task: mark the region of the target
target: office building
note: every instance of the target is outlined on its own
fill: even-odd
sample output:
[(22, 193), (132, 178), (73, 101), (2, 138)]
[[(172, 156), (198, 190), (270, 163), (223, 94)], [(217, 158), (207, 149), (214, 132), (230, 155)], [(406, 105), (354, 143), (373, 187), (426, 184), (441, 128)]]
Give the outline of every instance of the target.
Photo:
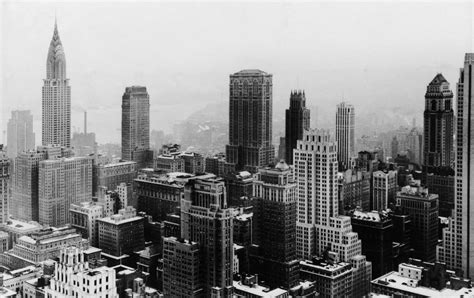
[(0, 145), (0, 224), (3, 224), (7, 222), (9, 218), (9, 206), (11, 198), (10, 199), (11, 193), (11, 173), (13, 172), (13, 168), (11, 163), (11, 159), (7, 155), (5, 151), (3, 151), (3, 147), (4, 146)]
[(150, 105), (149, 96), (145, 87), (139, 86), (126, 87), (122, 100), (122, 159), (128, 161), (132, 161), (136, 162), (138, 168), (144, 168), (150, 166), (153, 159), (153, 152), (150, 148)]
[(229, 206), (234, 207), (242, 206), (244, 204), (243, 200), (247, 198), (252, 196), (253, 192), (253, 186), (254, 178), (250, 172), (246, 171), (232, 172), (225, 176), (225, 180), (227, 192), (227, 198)]
[(339, 163), (341, 169), (346, 170), (344, 169), (352, 168), (352, 158), (354, 158), (356, 154), (355, 151), (355, 136), (354, 132), (355, 126), (355, 113), (354, 106), (345, 102), (343, 102), (337, 105), (336, 120), (336, 138), (338, 149), (337, 155), (337, 159)]
[(19, 152), (31, 150), (35, 149), (35, 134), (33, 131), (33, 117), (30, 110), (16, 110), (11, 112), (11, 117), (8, 122), (7, 127), (7, 154), (9, 158), (14, 159), (16, 158)]
[(30, 234), (18, 238), (12, 249), (1, 255), (2, 265), (16, 269), (31, 265), (36, 265), (49, 259), (54, 259), (58, 257), (62, 248), (73, 245), (74, 246), (87, 248), (88, 244), (87, 240), (83, 240), (81, 234), (76, 231), (75, 229), (67, 227), (63, 227), (61, 228), (49, 228), (40, 230)]
[[(371, 282), (372, 292), (382, 295), (402, 297), (412, 297), (416, 298), (435, 297), (439, 298), (446, 297), (473, 297), (471, 281), (454, 276), (454, 272), (450, 272), (443, 268), (444, 264), (425, 264), (418, 262), (413, 263), (403, 263), (398, 266), (398, 271), (393, 271), (386, 274), (375, 279)], [(431, 280), (430, 275), (435, 276), (435, 280)], [(432, 268), (428, 267), (436, 267), (436, 269)]]
[(205, 160), (205, 172), (214, 174), (219, 177), (223, 177), (224, 175), (225, 163), (225, 156), (214, 155), (216, 156), (206, 157)]
[(396, 193), (398, 189), (398, 176), (397, 171), (393, 170), (380, 170), (373, 173), (372, 178), (372, 201), (371, 205), (373, 210), (382, 211), (387, 209), (391, 205), (395, 205)]
[(137, 174), (137, 163), (133, 161), (121, 161), (113, 163), (94, 163), (93, 170), (93, 193), (96, 194), (100, 186), (105, 186), (109, 190), (115, 190), (117, 186), (121, 183), (127, 183), (132, 184)]
[(357, 233), (362, 242), (362, 252), (372, 264), (372, 275), (376, 277), (391, 271), (392, 270), (393, 254), (393, 224), (391, 218), (384, 212), (379, 212), (375, 211), (369, 212), (354, 211), (351, 217), (351, 222), (353, 230)]
[(203, 293), (204, 291), (202, 282), (201, 269), (202, 266), (200, 252), (198, 243), (180, 238), (168, 237), (163, 239), (163, 295), (166, 297), (204, 297)]
[(98, 247), (102, 249), (104, 257), (121, 257), (126, 254), (129, 256), (136, 252), (144, 249), (144, 218), (136, 215), (136, 210), (130, 206), (120, 210), (119, 213), (108, 217), (97, 219), (99, 235)]
[(285, 153), (284, 157), (285, 161), (289, 164), (293, 164), (293, 150), (296, 146), (297, 141), (303, 137), (303, 131), (310, 129), (310, 110), (306, 106), (306, 102), (305, 93), (300, 91), (292, 91), (290, 97), (290, 105), (289, 109), (286, 109), (285, 128)]
[(431, 172), (433, 168), (442, 167), (451, 167), (454, 156), (453, 148), (454, 126), (453, 93), (450, 89), (450, 84), (441, 73), (438, 73), (429, 84), (426, 91), (425, 98), (424, 124), (423, 143), (423, 163), (427, 172)]
[(244, 297), (261, 298), (265, 297), (280, 298), (285, 298), (290, 297), (288, 291), (284, 289), (280, 288), (273, 288), (259, 284), (259, 275), (249, 275), (247, 276), (243, 276), (238, 280), (233, 280), (234, 293), (234, 297), (240, 298)]
[(254, 195), (255, 199), (254, 208), (255, 229), (257, 234), (255, 245), (252, 248), (250, 253), (251, 263), (251, 270), (254, 272), (271, 287), (277, 287), (290, 288), (294, 286), (298, 283), (299, 274), (299, 261), (296, 254), (296, 223), (297, 185), (293, 178), (290, 167), (282, 160), (274, 169), (270, 167), (262, 169), (256, 174), (256, 179), (254, 183)]
[(220, 297), (230, 297), (232, 294), (233, 266), (234, 258), (232, 209), (227, 208), (225, 185), (222, 179), (210, 178), (202, 179), (196, 178), (191, 180), (186, 184), (184, 198), (181, 202), (181, 238), (183, 238), (198, 243), (201, 253), (203, 268), (204, 296), (220, 295)]
[(437, 173), (426, 173), (425, 180), (426, 178), (426, 185), (431, 193), (438, 194), (439, 198), (439, 215), (445, 217), (451, 217), (454, 211), (455, 189), (455, 183), (454, 170), (451, 168), (440, 169)]
[(88, 157), (72, 157), (52, 160), (46, 160), (39, 162), (39, 172), (38, 176), (39, 186), (39, 194), (38, 198), (39, 206), (39, 224), (58, 227), (70, 222), (69, 211), (71, 204), (92, 200), (92, 159)]
[(63, 146), (69, 148), (71, 139), (71, 88), (69, 85), (69, 80), (66, 75), (66, 62), (64, 50), (60, 39), (56, 22), (55, 24), (53, 36), (49, 47), (46, 64), (47, 71), (42, 90), (42, 146), (55, 145)]
[(301, 261), (301, 269), (300, 274), (302, 279), (314, 282), (316, 292), (322, 297), (352, 297), (352, 290), (353, 286), (352, 275), (352, 269), (349, 263), (342, 262), (334, 263), (321, 258), (313, 258), (310, 260)]
[(203, 174), (205, 171), (205, 167), (204, 158), (201, 154), (193, 152), (182, 152), (179, 156), (180, 158), (184, 160), (184, 171), (185, 173), (196, 174)]
[(84, 239), (88, 239), (91, 246), (98, 247), (98, 219), (104, 217), (103, 213), (103, 206), (91, 201), (88, 202), (83, 202), (71, 204), (69, 209), (71, 222), (70, 220), (71, 226), (77, 230), (81, 234)]
[(364, 172), (358, 169), (353, 170), (349, 169), (339, 174), (338, 175), (339, 214), (343, 215), (357, 208), (367, 211), (370, 210), (370, 173)]
[(422, 158), (423, 138), (423, 134), (415, 128), (413, 128), (409, 133), (406, 138), (407, 146), (407, 154), (409, 159), (411, 163), (416, 163), (414, 164), (421, 165), (422, 163)]
[(397, 194), (397, 205), (401, 207), (403, 213), (410, 215), (412, 222), (412, 248), (415, 250), (413, 256), (418, 259), (429, 262), (434, 262), (436, 259), (436, 248), (438, 241), (438, 212), (439, 208), (438, 201), (438, 195), (436, 194), (429, 193), (427, 189), (420, 186), (405, 186)]
[(302, 140), (297, 141), (297, 147), (294, 151), (294, 162), (298, 196), (297, 213), (297, 253), (300, 258), (309, 259), (314, 255), (320, 255), (327, 251), (334, 252), (335, 262), (343, 262), (350, 263), (353, 268), (353, 296), (362, 296), (368, 293), (371, 274), (371, 263), (366, 261), (366, 257), (361, 254), (361, 241), (356, 233), (352, 232), (351, 217), (339, 215), (338, 200), (337, 171), (338, 164), (337, 157), (337, 143), (331, 137), (328, 131), (322, 130), (311, 130), (305, 132)]
[(229, 135), (229, 143), (226, 147), (226, 160), (230, 167), (237, 171), (244, 170), (255, 173), (258, 167), (266, 166), (273, 162), (275, 156), (274, 147), (272, 144), (272, 104), (273, 98), (272, 89), (272, 75), (260, 70), (243, 70), (230, 76)]
[(55, 271), (50, 281), (50, 285), (44, 288), (45, 297), (57, 298), (66, 297), (86, 297), (109, 298), (119, 298), (116, 286), (116, 273), (114, 269), (104, 266), (91, 269), (88, 261), (86, 261), (83, 253), (80, 248), (72, 246), (62, 249), (59, 257), (59, 261), (55, 264)]

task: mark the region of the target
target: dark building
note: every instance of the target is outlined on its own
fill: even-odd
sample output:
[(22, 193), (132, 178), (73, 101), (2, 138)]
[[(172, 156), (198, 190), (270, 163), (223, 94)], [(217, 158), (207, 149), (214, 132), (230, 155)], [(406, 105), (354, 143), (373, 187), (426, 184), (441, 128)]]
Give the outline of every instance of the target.
[(339, 174), (338, 177), (339, 190), (338, 194), (339, 198), (339, 214), (345, 214), (348, 212), (357, 208), (360, 208), (365, 211), (370, 211), (370, 173), (364, 172), (357, 170), (349, 170)]
[[(233, 240), (233, 210), (227, 207), (226, 193), (224, 181), (222, 179), (210, 178), (195, 178), (189, 180), (185, 187), (185, 191), (184, 198), (181, 202), (181, 238), (197, 243), (199, 248), (204, 292), (206, 297), (232, 297), (232, 290), (234, 253)], [(167, 261), (165, 255), (164, 260), (165, 265)], [(181, 279), (175, 282), (182, 282)], [(163, 287), (166, 288), (165, 282)]]
[(246, 170), (255, 173), (258, 167), (266, 166), (273, 162), (275, 154), (274, 146), (272, 144), (272, 75), (259, 70), (243, 70), (230, 76), (229, 133), (229, 143), (226, 147), (226, 159), (228, 164), (236, 170)]
[(454, 170), (451, 168), (444, 168), (444, 170), (439, 168), (431, 173), (426, 173), (426, 185), (430, 192), (433, 193), (438, 194), (439, 198), (439, 215), (445, 217), (449, 217), (453, 215), (455, 191), (455, 183)]
[(429, 262), (434, 262), (436, 259), (436, 248), (438, 241), (438, 226), (439, 222), (438, 217), (438, 212), (439, 208), (438, 203), (438, 195), (428, 193), (428, 190), (419, 186), (404, 186), (401, 191), (397, 193), (397, 206), (401, 207), (403, 213), (410, 215), (413, 223), (412, 246), (414, 250), (412, 255), (416, 258)]
[(153, 152), (150, 148), (150, 114), (149, 116), (150, 105), (149, 96), (145, 87), (139, 86), (134, 86), (130, 87), (127, 87), (122, 98), (122, 159), (128, 161), (136, 161), (138, 168), (144, 168), (150, 166), (153, 159)]
[(427, 172), (431, 172), (432, 168), (441, 167), (451, 167), (452, 161), (454, 160), (453, 143), (454, 130), (453, 123), (454, 118), (453, 103), (453, 93), (447, 80), (439, 72), (429, 84), (425, 96), (424, 127), (423, 165), (427, 168)]
[(252, 272), (256, 273), (271, 287), (277, 287), (290, 288), (297, 284), (299, 276), (299, 261), (296, 254), (296, 219), (297, 187), (296, 183), (293, 179), (289, 166), (284, 162), (280, 162), (275, 168), (270, 168), (260, 169), (256, 176), (254, 196), (256, 197), (256, 203), (254, 207), (254, 217), (256, 228), (257, 240), (250, 251), (251, 267)]
[(396, 207), (395, 210), (389, 213), (389, 216), (392, 221), (393, 227), (393, 268), (397, 268), (400, 263), (407, 262), (412, 255), (413, 251), (411, 247), (412, 236), (412, 225), (411, 216), (401, 212), (400, 207)]
[(377, 277), (392, 270), (393, 254), (393, 226), (392, 221), (385, 212), (378, 212), (374, 211), (370, 212), (362, 212), (356, 211), (352, 214), (351, 221), (353, 231), (357, 233), (362, 242), (362, 253), (367, 256), (368, 261), (372, 262), (372, 276)]
[(234, 228), (233, 232), (234, 236), (233, 241), (235, 245), (241, 246), (241, 248), (236, 249), (235, 252), (238, 258), (239, 262), (239, 273), (246, 273), (250, 272), (249, 252), (253, 241), (253, 234), (254, 230), (253, 223), (253, 207), (252, 206), (245, 208), (243, 207), (239, 208), (238, 213), (234, 216), (233, 221)]
[(172, 180), (168, 177), (162, 176), (154, 176), (140, 175), (134, 180), (135, 184), (134, 188), (136, 193), (138, 209), (139, 212), (144, 212), (148, 215), (151, 215), (154, 221), (163, 221), (169, 213), (174, 213), (179, 206), (181, 198), (184, 193), (184, 184)]
[(231, 173), (225, 176), (225, 180), (227, 192), (227, 198), (229, 206), (235, 207), (241, 206), (245, 204), (242, 197), (251, 197), (253, 193), (253, 183), (254, 179), (251, 173), (246, 171), (242, 171), (237, 173)]
[(292, 91), (290, 97), (290, 105), (289, 109), (286, 109), (286, 115), (285, 122), (286, 120), (285, 131), (285, 161), (289, 164), (293, 164), (293, 149), (296, 148), (296, 143), (298, 139), (302, 139), (304, 130), (308, 130), (310, 127), (310, 110), (306, 106), (306, 102), (305, 93), (300, 91)]

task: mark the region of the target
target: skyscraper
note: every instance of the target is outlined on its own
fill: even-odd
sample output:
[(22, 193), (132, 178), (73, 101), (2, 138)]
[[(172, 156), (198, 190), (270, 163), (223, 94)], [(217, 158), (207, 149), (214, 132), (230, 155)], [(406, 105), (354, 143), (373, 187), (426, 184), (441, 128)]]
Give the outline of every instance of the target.
[(7, 154), (9, 158), (14, 159), (18, 154), (20, 152), (33, 149), (35, 148), (35, 135), (33, 131), (33, 116), (29, 110), (22, 111), (18, 110), (17, 111), (13, 111), (10, 120), (8, 121), (7, 134)]
[(355, 124), (355, 117), (354, 108), (352, 105), (345, 102), (341, 102), (337, 107), (336, 118), (336, 139), (338, 148), (337, 155), (337, 159), (341, 168), (343, 169), (347, 169), (351, 167), (351, 158), (355, 156), (355, 136), (354, 132)]
[(306, 106), (306, 102), (305, 93), (300, 91), (291, 92), (290, 99), (290, 105), (289, 109), (286, 109), (286, 113), (285, 140), (285, 161), (289, 164), (293, 164), (293, 149), (296, 148), (296, 144), (297, 140), (302, 138), (304, 130), (308, 130), (310, 127), (310, 110)]
[(258, 242), (252, 247), (251, 254), (251, 267), (253, 272), (258, 273), (259, 277), (272, 287), (276, 287), (291, 288), (297, 284), (299, 275), (299, 261), (296, 255), (296, 222), (297, 186), (293, 178), (290, 167), (282, 161), (274, 168), (269, 167), (262, 169), (256, 174), (256, 179), (254, 183), (254, 196), (256, 197), (254, 205), (254, 212), (255, 224)]
[(439, 72), (429, 84), (425, 96), (424, 129), (423, 163), (429, 173), (436, 167), (450, 167), (453, 159), (454, 114), (453, 107), (453, 93), (450, 89), (450, 83)]
[(45, 160), (39, 162), (39, 171), (38, 175), (39, 185), (38, 191), (39, 213), (39, 223), (44, 225), (55, 226), (61, 226), (70, 222), (70, 215), (69, 211), (71, 204), (77, 204), (81, 202), (92, 200), (92, 158), (88, 157), (73, 157), (71, 158), (64, 158), (53, 160)]
[(272, 143), (272, 75), (259, 70), (243, 70), (230, 76), (229, 131), (229, 145), (226, 146), (226, 158), (230, 167), (236, 170), (246, 170), (255, 173), (258, 167), (265, 166), (273, 162), (275, 153)]
[(227, 208), (226, 194), (224, 180), (212, 178), (202, 179), (197, 178), (191, 180), (186, 184), (184, 197), (181, 201), (181, 238), (198, 243), (201, 254), (201, 258), (204, 292), (206, 297), (231, 297), (232, 293), (233, 267), (233, 219), (232, 209)]
[(474, 253), (472, 249), (474, 248), (474, 225), (474, 205), (470, 203), (474, 195), (474, 121), (473, 117), (474, 113), (474, 93), (473, 89), (474, 81), (474, 76), (473, 72), (474, 64), (474, 53), (467, 53), (465, 56), (464, 66), (460, 71), (460, 77), (457, 86), (457, 126), (455, 160), (455, 177), (456, 181), (455, 204), (453, 219), (450, 221), (448, 229), (445, 229), (443, 235), (443, 246), (438, 246), (438, 261), (446, 263), (451, 270), (456, 270), (465, 277), (474, 278)]
[(55, 24), (53, 37), (50, 43), (46, 64), (47, 69), (46, 78), (42, 90), (42, 145), (57, 145), (70, 147), (71, 135), (71, 90), (69, 84), (69, 79), (66, 78), (66, 62), (64, 50), (60, 39), (56, 22)]
[(150, 106), (149, 96), (145, 87), (139, 86), (134, 86), (130, 87), (127, 87), (122, 98), (122, 159), (124, 160), (137, 162), (138, 168), (146, 167), (152, 161), (153, 153), (150, 149), (150, 127), (150, 118), (149, 114)]
[(0, 145), (0, 224), (5, 223), (8, 219), (9, 212), (10, 192), (10, 187), (11, 180), (10, 178), (12, 169), (11, 168), (11, 163), (5, 152), (3, 150), (3, 145)]
[(338, 212), (338, 180), (337, 143), (331, 137), (328, 131), (322, 130), (310, 130), (304, 132), (302, 140), (297, 140), (297, 147), (294, 151), (294, 162), (298, 196), (297, 219), (297, 253), (300, 258), (309, 259), (314, 255), (332, 254), (334, 263), (343, 262), (350, 263), (353, 268), (353, 289), (352, 296), (357, 297), (368, 294), (371, 271), (371, 263), (367, 261), (365, 256), (361, 255), (361, 241), (356, 233), (352, 232), (351, 218), (347, 216), (341, 216)]

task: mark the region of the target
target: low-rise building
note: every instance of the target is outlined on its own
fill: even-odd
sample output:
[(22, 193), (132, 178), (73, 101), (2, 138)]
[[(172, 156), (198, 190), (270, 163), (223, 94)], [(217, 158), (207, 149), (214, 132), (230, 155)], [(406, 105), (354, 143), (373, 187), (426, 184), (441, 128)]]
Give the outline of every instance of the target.
[(89, 240), (90, 245), (94, 246), (98, 246), (98, 228), (97, 219), (104, 217), (104, 211), (103, 206), (93, 201), (89, 202), (82, 202), (78, 204), (71, 204), (70, 213), (71, 222), (71, 226), (81, 233), (82, 237)]
[(255, 275), (248, 276), (242, 277), (240, 281), (233, 281), (234, 293), (234, 297), (241, 298), (261, 298), (266, 297), (279, 298), (283, 298), (290, 297), (288, 291), (280, 288), (275, 288), (271, 289), (267, 287), (258, 284), (258, 277), (259, 276)]

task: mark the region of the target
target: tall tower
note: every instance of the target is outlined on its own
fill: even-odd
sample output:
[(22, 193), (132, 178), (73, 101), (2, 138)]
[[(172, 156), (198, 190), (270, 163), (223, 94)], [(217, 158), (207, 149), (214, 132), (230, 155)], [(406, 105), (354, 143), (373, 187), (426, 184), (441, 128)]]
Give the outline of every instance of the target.
[(352, 232), (351, 217), (339, 215), (338, 202), (338, 195), (337, 144), (326, 130), (310, 130), (304, 132), (302, 140), (297, 140), (297, 147), (294, 151), (294, 162), (298, 196), (296, 233), (298, 258), (310, 259), (314, 255), (322, 255), (326, 253), (332, 254), (334, 263), (342, 262), (351, 263), (353, 267), (353, 297), (359, 297), (367, 294), (369, 290), (369, 284), (371, 276), (371, 263), (366, 261), (366, 257), (362, 255), (361, 241), (356, 233)]
[(222, 179), (207, 178), (209, 179), (193, 179), (186, 183), (184, 197), (181, 201), (181, 238), (183, 238), (199, 244), (201, 255), (201, 260), (204, 284), (203, 285), (206, 297), (231, 297), (233, 289), (232, 285), (233, 249), (233, 209), (227, 208), (225, 185)]
[(355, 157), (355, 137), (354, 133), (355, 123), (355, 118), (354, 107), (346, 102), (342, 102), (337, 106), (336, 119), (336, 139), (338, 146), (337, 156), (339, 164), (342, 169), (346, 169), (350, 168), (351, 162), (351, 157)]
[(293, 164), (293, 149), (296, 148), (296, 144), (297, 140), (303, 138), (303, 131), (310, 129), (310, 110), (306, 106), (306, 102), (305, 93), (300, 91), (293, 91), (290, 96), (290, 107), (286, 110), (285, 143), (286, 148), (285, 153), (285, 161), (289, 164)]
[(122, 98), (122, 159), (124, 160), (137, 162), (139, 168), (146, 167), (152, 158), (152, 153), (149, 140), (150, 136), (150, 119), (149, 114), (150, 106), (149, 95), (147, 92), (146, 87), (138, 86), (133, 86), (131, 87), (127, 87)]
[(433, 172), (434, 168), (439, 167), (450, 167), (454, 156), (453, 147), (454, 126), (453, 125), (454, 116), (453, 105), (453, 93), (450, 89), (450, 84), (440, 72), (434, 78), (429, 84), (425, 96), (424, 129), (423, 164), (426, 168), (427, 172)]
[(272, 144), (272, 75), (259, 70), (243, 70), (230, 76), (229, 131), (229, 145), (226, 146), (226, 159), (231, 168), (238, 170), (247, 170), (255, 173), (258, 167), (265, 166), (273, 162), (274, 156), (274, 147)]
[(454, 217), (450, 222), (449, 229), (444, 230), (443, 237), (444, 246), (438, 246), (438, 260), (447, 264), (448, 268), (457, 271), (465, 277), (474, 278), (474, 218), (473, 214), (474, 210), (474, 203), (471, 202), (474, 197), (474, 89), (474, 53), (467, 53), (465, 56), (464, 67), (460, 71), (460, 77), (457, 86), (457, 126), (455, 160), (455, 188)]
[(254, 184), (254, 194), (255, 200), (254, 211), (254, 215), (256, 231), (257, 246), (253, 245), (250, 253), (252, 271), (258, 274), (268, 285), (276, 287), (291, 288), (297, 284), (299, 276), (299, 261), (296, 254), (296, 224), (297, 186), (292, 176), (292, 172), (290, 168), (285, 162), (281, 161), (275, 168), (268, 167), (263, 169), (259, 169)]
[(17, 157), (18, 153), (28, 150), (34, 149), (35, 145), (35, 135), (33, 131), (33, 116), (29, 110), (19, 111), (21, 110), (15, 110), (17, 111), (12, 111), (10, 120), (8, 121), (7, 136), (7, 154), (9, 158), (13, 159)]
[(10, 160), (7, 156), (5, 152), (2, 145), (0, 145), (0, 224), (5, 223), (8, 219), (9, 213), (10, 191), (10, 181), (11, 165)]
[(49, 48), (46, 64), (47, 71), (42, 90), (42, 145), (58, 145), (66, 147), (70, 147), (71, 133), (71, 92), (69, 84), (69, 79), (66, 78), (66, 62), (64, 50), (60, 39), (56, 23), (55, 22), (54, 33)]

